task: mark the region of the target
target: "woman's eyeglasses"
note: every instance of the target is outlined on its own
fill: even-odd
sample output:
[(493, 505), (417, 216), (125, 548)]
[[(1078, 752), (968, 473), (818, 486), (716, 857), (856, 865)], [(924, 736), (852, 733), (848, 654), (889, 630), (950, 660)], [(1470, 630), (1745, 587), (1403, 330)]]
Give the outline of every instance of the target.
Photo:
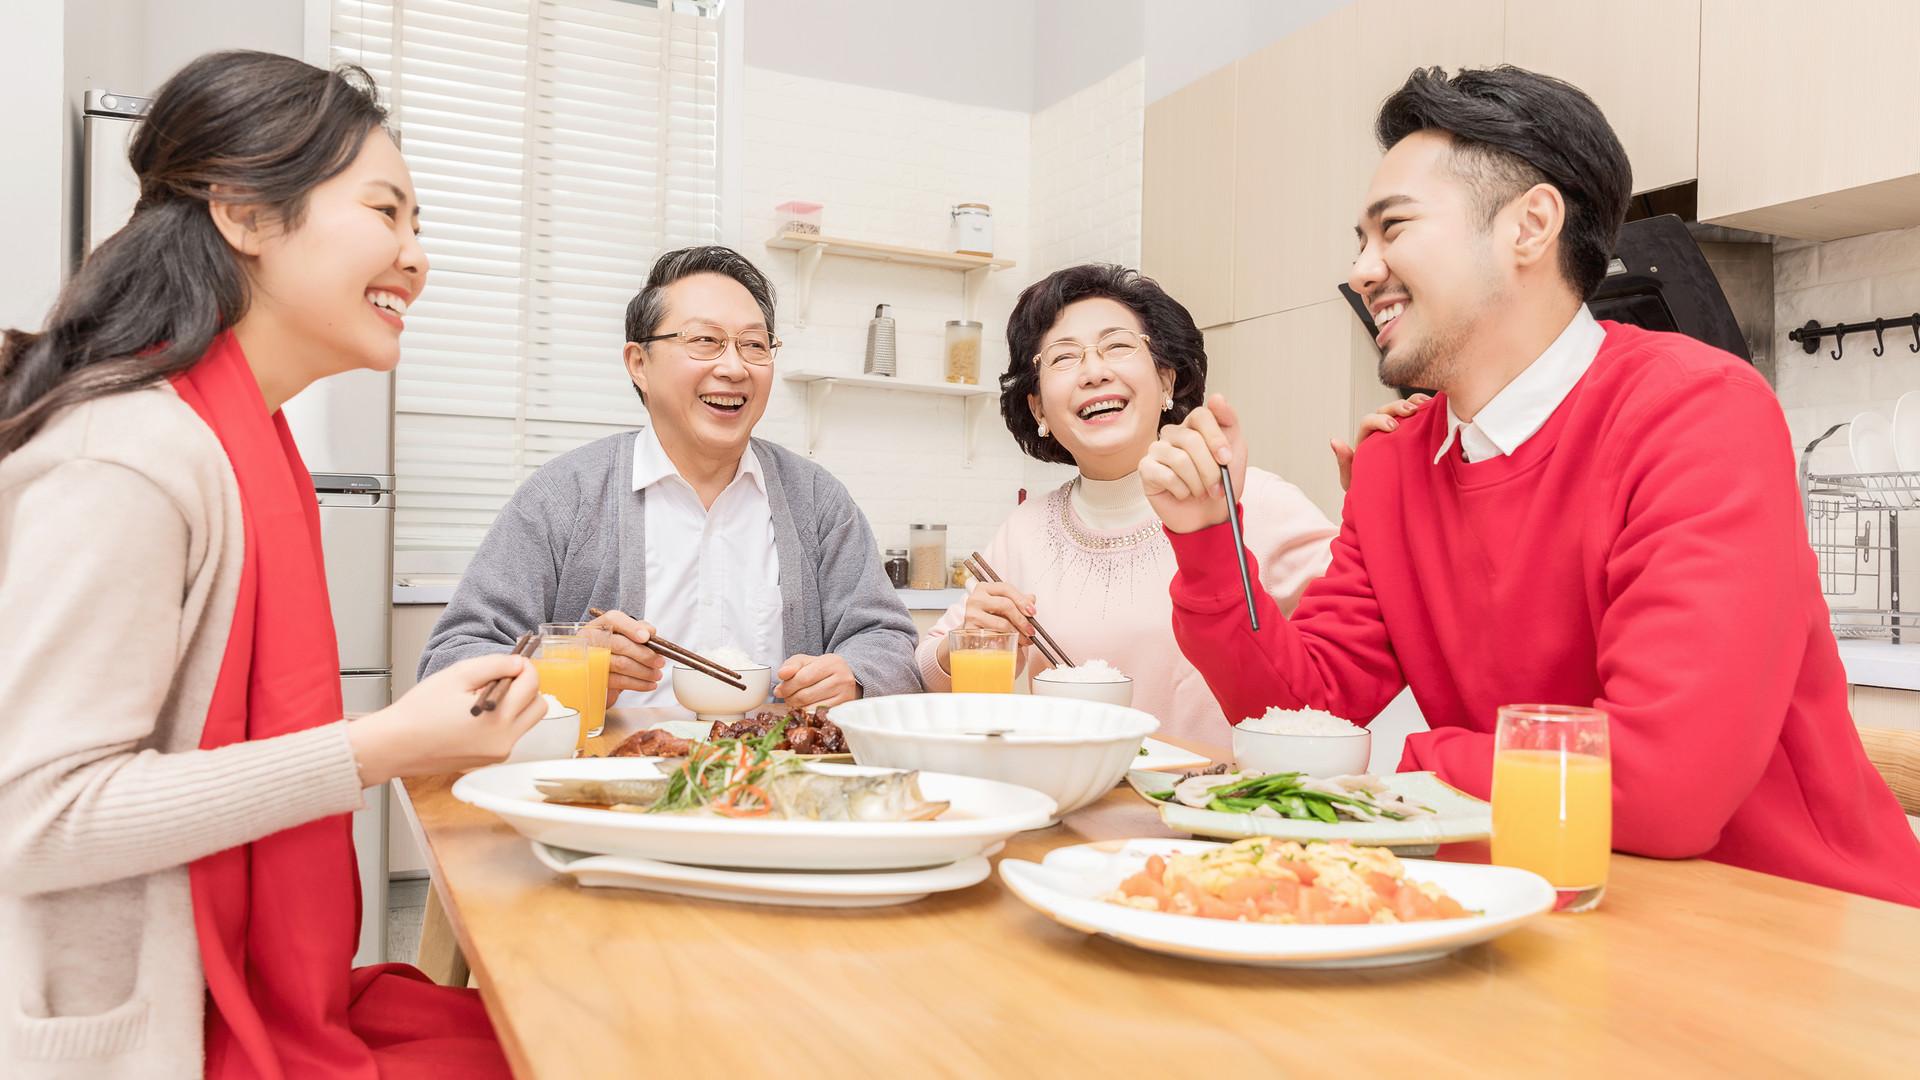
[(1107, 365), (1120, 365), (1146, 353), (1150, 337), (1127, 330), (1116, 330), (1105, 335), (1092, 345), (1085, 345), (1069, 340), (1061, 340), (1050, 343), (1034, 356), (1033, 363), (1044, 370), (1055, 372), (1066, 372), (1078, 367), (1088, 353), (1097, 353)]

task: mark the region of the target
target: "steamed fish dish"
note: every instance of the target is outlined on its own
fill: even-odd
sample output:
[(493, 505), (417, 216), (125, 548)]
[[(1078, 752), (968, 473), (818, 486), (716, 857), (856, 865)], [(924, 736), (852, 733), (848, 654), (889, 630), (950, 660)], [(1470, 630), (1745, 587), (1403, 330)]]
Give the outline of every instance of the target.
[(1104, 898), (1108, 903), (1149, 911), (1235, 921), (1286, 924), (1393, 924), (1467, 917), (1474, 914), (1434, 884), (1409, 879), (1399, 858), (1384, 848), (1355, 848), (1344, 842), (1306, 844), (1251, 837), (1200, 853), (1150, 857), (1145, 866)]
[(929, 802), (920, 791), (917, 771), (855, 776), (817, 770), (776, 747), (782, 742), (784, 719), (752, 739), (719, 739), (695, 746), (684, 762), (663, 777), (610, 780), (577, 779), (537, 779), (535, 783), (547, 801), (599, 805), (626, 812), (712, 815), (728, 817), (845, 822), (893, 822), (931, 819), (948, 810), (949, 802)]

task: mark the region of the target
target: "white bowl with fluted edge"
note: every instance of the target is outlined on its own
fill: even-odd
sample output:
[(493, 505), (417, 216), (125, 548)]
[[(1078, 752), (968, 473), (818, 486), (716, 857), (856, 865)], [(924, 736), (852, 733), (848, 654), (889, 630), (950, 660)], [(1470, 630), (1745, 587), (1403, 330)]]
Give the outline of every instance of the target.
[(1160, 726), (1158, 720), (1144, 711), (1103, 702), (1029, 695), (923, 693), (864, 698), (833, 707), (831, 717), (844, 733), (857, 764), (953, 773), (1001, 781), (1040, 791), (1054, 799), (1061, 817), (1100, 798), (1122, 779), (1138, 757), (1143, 740)]
[(546, 705), (546, 715), (525, 732), (515, 743), (505, 761), (511, 763), (566, 759), (572, 758), (579, 741), (579, 715), (577, 711), (560, 703), (552, 694), (543, 695)]
[[(1263, 720), (1249, 719), (1234, 727), (1231, 738), (1236, 766), (1243, 772), (1262, 774), (1298, 772), (1317, 779), (1365, 773), (1371, 756), (1371, 732), (1355, 725), (1351, 732), (1334, 735), (1304, 735), (1259, 730)], [(1301, 709), (1294, 716), (1331, 719), (1330, 714)]]
[(769, 699), (772, 683), (772, 669), (764, 664), (730, 666), (746, 686), (746, 690), (739, 690), (698, 670), (675, 663), (670, 666), (672, 691), (677, 702), (704, 720), (731, 721), (742, 719), (746, 712), (766, 703)]
[(1061, 677), (1057, 668), (1048, 668), (1031, 677), (1031, 690), (1034, 695), (1060, 697), (1100, 702), (1126, 707), (1132, 705), (1133, 681), (1130, 677), (1116, 673), (1114, 678), (1094, 681)]

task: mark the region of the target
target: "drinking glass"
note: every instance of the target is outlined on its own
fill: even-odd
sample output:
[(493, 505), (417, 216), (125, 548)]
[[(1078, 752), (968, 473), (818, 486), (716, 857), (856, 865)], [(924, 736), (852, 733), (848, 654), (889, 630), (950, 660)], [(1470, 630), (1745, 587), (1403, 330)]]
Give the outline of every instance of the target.
[(1015, 676), (1017, 635), (1010, 631), (962, 628), (950, 631), (949, 662), (954, 693), (1012, 693)]
[(1612, 798), (1608, 716), (1599, 709), (1556, 705), (1508, 705), (1498, 710), (1492, 786), (1493, 830), (1491, 849), (1493, 863), (1530, 870), (1544, 877), (1558, 891), (1557, 911), (1581, 912), (1597, 907), (1604, 893), (1611, 853)]

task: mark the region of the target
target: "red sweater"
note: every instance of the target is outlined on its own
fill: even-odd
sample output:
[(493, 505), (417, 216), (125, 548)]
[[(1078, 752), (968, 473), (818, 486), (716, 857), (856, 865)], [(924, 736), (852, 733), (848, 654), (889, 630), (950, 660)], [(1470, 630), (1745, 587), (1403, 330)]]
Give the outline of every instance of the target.
[(1920, 843), (1863, 750), (1850, 720), (1845, 679), (1804, 526), (1791, 442), (1780, 406), (1763, 379), (1733, 356), (1686, 338), (1610, 323), (1596, 361), (1543, 427), (1510, 456), (1467, 465), (1455, 451), (1433, 463), (1446, 429), (1444, 399), (1361, 446), (1328, 574), (1308, 588), (1290, 621), (1261, 594), (1259, 633), (1250, 632), (1227, 526), (1171, 536), (1180, 568), (1172, 584), (1174, 635), (1234, 722), (1279, 705), (1369, 720), (1408, 685), (1432, 729), (1409, 737), (1400, 768), (1431, 771), (1481, 798), (1489, 794), (1497, 707), (1514, 702), (1593, 704), (1611, 716), (1616, 850), (1664, 858), (1702, 857), (1920, 907)]

